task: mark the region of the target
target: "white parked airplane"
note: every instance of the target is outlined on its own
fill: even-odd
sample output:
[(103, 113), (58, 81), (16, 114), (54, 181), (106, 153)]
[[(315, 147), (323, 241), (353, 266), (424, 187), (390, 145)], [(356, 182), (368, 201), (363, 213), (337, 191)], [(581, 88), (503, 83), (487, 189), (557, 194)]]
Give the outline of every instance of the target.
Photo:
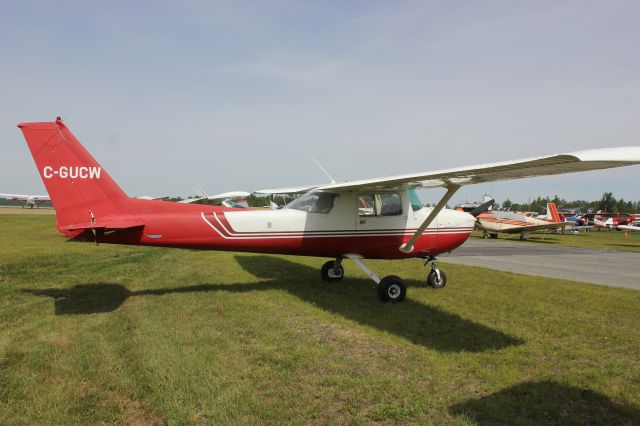
[(12, 200), (20, 201), (24, 201), (25, 204), (21, 207), (23, 208), (28, 207), (32, 209), (34, 208), (39, 208), (39, 204), (43, 202), (52, 200), (48, 195), (39, 195), (17, 194), (8, 194), (0, 193), (0, 198), (4, 198)]
[(182, 200), (178, 203), (194, 203), (201, 200), (207, 200), (209, 201), (208, 205), (220, 206), (238, 208), (245, 208), (249, 207), (247, 202), (243, 199), (251, 195), (251, 193), (242, 191), (235, 191), (227, 192), (210, 196), (203, 191), (199, 191), (203, 194), (198, 197)]
[(625, 231), (638, 232), (640, 232), (640, 226), (630, 225), (619, 225), (615, 228), (617, 229)]
[(547, 215), (542, 218), (534, 218), (525, 214), (506, 211), (490, 211), (479, 215), (476, 223), (476, 227), (484, 232), (484, 237), (497, 238), (499, 233), (516, 234), (520, 234), (520, 239), (525, 240), (530, 233), (542, 230), (557, 229), (571, 225), (569, 222), (563, 222), (554, 203), (547, 203)]

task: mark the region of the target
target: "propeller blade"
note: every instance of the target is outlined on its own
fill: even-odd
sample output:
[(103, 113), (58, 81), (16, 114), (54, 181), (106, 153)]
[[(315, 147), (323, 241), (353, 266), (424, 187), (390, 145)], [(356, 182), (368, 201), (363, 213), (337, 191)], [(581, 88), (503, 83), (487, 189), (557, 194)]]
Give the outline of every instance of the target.
[(489, 210), (490, 207), (495, 203), (495, 199), (490, 199), (484, 203), (474, 209), (474, 210), (470, 212), (470, 214), (477, 218), (479, 215)]

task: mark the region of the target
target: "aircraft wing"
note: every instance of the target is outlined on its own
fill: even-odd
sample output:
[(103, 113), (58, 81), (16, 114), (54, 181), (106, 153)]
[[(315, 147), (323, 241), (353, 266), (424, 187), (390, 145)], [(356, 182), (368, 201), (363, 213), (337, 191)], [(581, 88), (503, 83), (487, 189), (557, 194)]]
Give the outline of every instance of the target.
[(640, 147), (620, 147), (612, 148), (595, 149), (503, 162), (478, 165), (459, 168), (378, 178), (341, 183), (318, 185), (318, 189), (335, 191), (360, 189), (385, 190), (402, 189), (412, 187), (447, 187), (467, 185), (480, 183), (559, 174), (618, 167), (636, 164), (640, 164)]
[(190, 198), (178, 201), (178, 203), (193, 203), (197, 201), (199, 201), (205, 198), (206, 197), (197, 197), (195, 198)]
[(14, 194), (8, 194), (0, 193), (0, 197), (19, 201), (25, 201), (29, 200), (40, 201), (50, 201), (50, 197), (47, 195), (36, 195)]
[(323, 186), (324, 185), (310, 185), (308, 186), (292, 187), (284, 188), (280, 188), (266, 189), (254, 191), (254, 193), (262, 195), (292, 195), (303, 194), (313, 189)]
[(571, 226), (571, 223), (567, 222), (560, 222), (556, 223), (553, 223), (537, 225), (525, 226), (510, 228), (498, 231), (502, 233), (514, 234), (518, 234), (524, 232), (531, 232), (548, 229), (556, 229)]
[(145, 200), (161, 200), (169, 197), (165, 196), (155, 197), (151, 196), (143, 195), (141, 196), (137, 196), (134, 198)]
[(621, 225), (617, 226), (617, 230), (618, 229), (627, 231), (640, 232), (640, 226), (626, 225)]
[(231, 199), (236, 199), (245, 198), (251, 195), (251, 193), (242, 191), (230, 191), (232, 192), (227, 192), (210, 196), (205, 196), (187, 199), (179, 201), (179, 203), (192, 203), (200, 200), (207, 199), (212, 201), (221, 203), (226, 200)]

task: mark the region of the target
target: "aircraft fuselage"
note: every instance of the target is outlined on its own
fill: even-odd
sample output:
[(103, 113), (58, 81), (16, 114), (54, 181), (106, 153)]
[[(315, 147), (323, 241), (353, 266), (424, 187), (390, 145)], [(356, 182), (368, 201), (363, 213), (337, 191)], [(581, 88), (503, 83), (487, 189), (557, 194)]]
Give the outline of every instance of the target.
[(134, 244), (156, 246), (304, 255), (311, 256), (338, 257), (348, 253), (354, 253), (366, 258), (382, 258), (387, 259), (432, 256), (455, 249), (467, 239), (473, 229), (475, 219), (467, 213), (446, 209), (441, 211), (417, 241), (412, 252), (407, 254), (400, 252), (399, 247), (411, 237), (432, 209), (423, 207), (414, 211), (409, 202), (406, 191), (398, 192), (402, 201), (402, 210), (396, 214), (384, 216), (364, 215), (358, 204), (359, 197), (354, 193), (341, 193), (329, 213), (316, 213), (287, 208), (275, 210), (263, 209), (234, 209), (201, 205), (179, 205), (167, 202), (130, 199), (136, 206), (131, 210), (147, 212), (130, 217), (145, 223), (143, 228), (119, 230), (97, 235), (98, 242), (105, 243)]

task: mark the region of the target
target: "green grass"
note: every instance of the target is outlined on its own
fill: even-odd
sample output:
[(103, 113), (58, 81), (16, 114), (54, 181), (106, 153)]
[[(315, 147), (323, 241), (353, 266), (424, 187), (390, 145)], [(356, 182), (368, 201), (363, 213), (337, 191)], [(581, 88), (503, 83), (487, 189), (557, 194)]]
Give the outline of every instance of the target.
[[(558, 233), (544, 232), (538, 232), (530, 234), (527, 240), (522, 242), (524, 245), (531, 242), (551, 244), (561, 246), (576, 247), (605, 250), (616, 250), (640, 252), (640, 232), (627, 232), (625, 237), (625, 232), (603, 229), (601, 230), (593, 230), (587, 233), (583, 230), (576, 234), (566, 231), (564, 235)], [(520, 241), (520, 234), (499, 234), (499, 239), (510, 241)], [(482, 231), (474, 231), (471, 236), (477, 238), (482, 238)]]
[(347, 277), (342, 283), (321, 283), (318, 270), (324, 259), (100, 245), (69, 242), (55, 234), (53, 216), (0, 215), (0, 424), (345, 424), (397, 423), (488, 424), (636, 424), (640, 423), (640, 292), (443, 264), (450, 280), (446, 289), (434, 290), (423, 286), (425, 271), (420, 261), (368, 261), (378, 275), (397, 274), (407, 279), (410, 289), (405, 304), (379, 304), (372, 283), (352, 263), (345, 262)]

